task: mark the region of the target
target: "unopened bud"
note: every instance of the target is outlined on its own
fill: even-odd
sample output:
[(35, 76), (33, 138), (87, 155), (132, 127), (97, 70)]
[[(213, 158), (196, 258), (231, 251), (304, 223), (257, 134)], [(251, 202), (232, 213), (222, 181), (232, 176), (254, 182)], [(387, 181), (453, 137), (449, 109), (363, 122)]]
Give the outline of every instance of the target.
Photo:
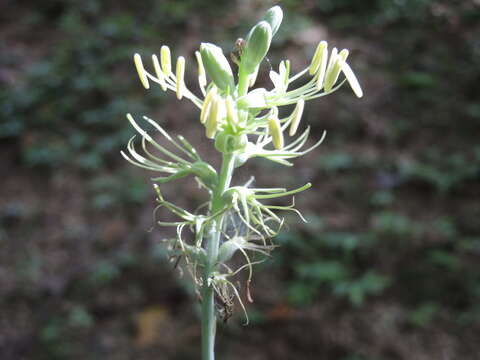
[(154, 53), (152, 56), (152, 60), (156, 74), (157, 77), (160, 83), (162, 90), (164, 90), (164, 92), (167, 88), (163, 72), (162, 72), (160, 64), (158, 58)]
[(241, 64), (248, 74), (253, 73), (264, 58), (268, 51), (271, 43), (272, 35), (272, 29), (269, 23), (265, 21), (262, 21), (255, 25), (248, 35), (246, 41), (246, 45), (241, 60)]
[(268, 10), (262, 19), (263, 20), (267, 22), (271, 27), (272, 32), (272, 36), (274, 36), (281, 24), (283, 17), (283, 12), (280, 6), (274, 6)]
[(213, 44), (207, 43), (202, 43), (200, 49), (201, 58), (207, 74), (210, 77), (217, 87), (224, 91), (228, 89), (232, 92), (235, 86), (233, 74), (230, 65), (221, 48)]
[(185, 59), (183, 56), (179, 56), (177, 60), (176, 67), (176, 94), (178, 99), (180, 99), (183, 97), (183, 93), (185, 89), (184, 77), (185, 69)]
[(303, 113), (304, 107), (305, 102), (304, 99), (300, 99), (297, 103), (295, 108), (291, 116), (291, 121), (290, 125), (289, 134), (291, 136), (295, 135), (295, 134), (297, 130)]
[(281, 127), (280, 122), (277, 116), (273, 115), (268, 119), (268, 124), (269, 132), (272, 138), (272, 142), (275, 148), (278, 150), (282, 149), (284, 146), (284, 139)]
[(204, 100), (204, 102), (202, 106), (200, 117), (200, 121), (203, 125), (206, 121), (211, 107), (213, 97), (217, 94), (217, 89), (214, 85), (208, 92)]
[(137, 72), (141, 82), (145, 89), (149, 89), (149, 82), (146, 73), (145, 69), (144, 69), (141, 57), (137, 52), (135, 55), (134, 53), (134, 61)]
[(309, 70), (310, 75), (314, 75), (321, 68), (322, 62), (326, 63), (328, 52), (327, 48), (329, 44), (325, 41), (321, 41), (318, 45), (315, 52), (310, 65)]
[(167, 77), (172, 73), (171, 66), (171, 53), (169, 47), (165, 45), (163, 45), (160, 52), (161, 58), (161, 64), (164, 75)]
[(205, 70), (201, 56), (200, 52), (196, 50), (195, 54), (198, 65), (198, 74), (199, 84), (201, 88), (203, 88), (207, 85)]

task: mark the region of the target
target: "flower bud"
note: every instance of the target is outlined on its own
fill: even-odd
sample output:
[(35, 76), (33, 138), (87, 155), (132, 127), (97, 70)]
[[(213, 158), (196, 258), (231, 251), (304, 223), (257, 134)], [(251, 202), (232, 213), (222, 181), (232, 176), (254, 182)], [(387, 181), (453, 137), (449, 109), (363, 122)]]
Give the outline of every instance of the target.
[(272, 138), (272, 142), (275, 148), (278, 150), (282, 149), (284, 146), (284, 140), (280, 122), (277, 116), (273, 115), (268, 119), (268, 124), (269, 132)]
[(178, 99), (182, 99), (184, 90), (185, 90), (184, 76), (185, 70), (185, 59), (183, 56), (179, 56), (177, 60), (176, 67), (176, 95)]
[(198, 65), (198, 78), (200, 87), (203, 88), (205, 87), (207, 83), (206, 78), (205, 70), (201, 56), (200, 52), (196, 50), (195, 54)]
[(160, 55), (162, 69), (165, 76), (168, 77), (172, 73), (171, 68), (171, 53), (169, 47), (165, 45), (164, 44), (161, 48)]
[(167, 87), (163, 72), (162, 72), (160, 64), (158, 58), (154, 53), (152, 56), (152, 60), (156, 74), (157, 77), (160, 83), (162, 90), (166, 91)]
[(269, 24), (265, 21), (261, 21), (256, 25), (251, 30), (247, 37), (245, 49), (241, 59), (241, 63), (244, 69), (250, 74), (254, 72), (267, 53), (271, 43), (272, 35), (272, 29)]
[(213, 44), (207, 43), (202, 43), (200, 49), (201, 58), (207, 74), (210, 77), (217, 87), (225, 92), (228, 88), (233, 91), (235, 85), (232, 70), (226, 57), (225, 57), (221, 48)]
[(289, 135), (291, 136), (295, 135), (295, 134), (297, 130), (303, 113), (304, 107), (305, 102), (304, 99), (300, 99), (297, 103), (295, 108), (291, 116), (291, 122), (289, 131)]
[(332, 52), (331, 58), (327, 70), (325, 78), (324, 88), (326, 92), (332, 91), (331, 90), (337, 81), (341, 70), (340, 61), (344, 61), (347, 59), (349, 52), (346, 48), (337, 55)]
[(134, 53), (134, 63), (139, 77), (141, 82), (145, 89), (149, 89), (149, 82), (146, 73), (145, 69), (144, 69), (141, 57), (137, 52), (135, 55)]
[(328, 50), (327, 51), (328, 43), (325, 41), (321, 41), (318, 45), (315, 52), (310, 65), (309, 70), (310, 75), (313, 75), (321, 68), (322, 62), (326, 62), (327, 58)]
[(213, 85), (212, 87), (208, 92), (205, 98), (201, 111), (200, 117), (200, 121), (203, 125), (206, 121), (211, 108), (211, 105), (213, 97), (217, 94), (217, 88)]
[(274, 6), (268, 10), (262, 19), (263, 20), (267, 22), (271, 27), (272, 32), (272, 36), (274, 36), (281, 24), (283, 17), (283, 12), (280, 6)]

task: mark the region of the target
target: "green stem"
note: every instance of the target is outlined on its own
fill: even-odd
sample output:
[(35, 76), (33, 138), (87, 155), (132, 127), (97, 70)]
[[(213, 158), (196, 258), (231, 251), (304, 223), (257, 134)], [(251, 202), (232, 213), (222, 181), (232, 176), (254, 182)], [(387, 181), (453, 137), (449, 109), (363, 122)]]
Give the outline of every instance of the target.
[[(207, 234), (208, 238), (207, 243), (207, 262), (204, 273), (202, 293), (203, 297), (202, 304), (202, 360), (215, 360), (214, 350), (216, 329), (216, 321), (214, 295), (214, 291), (213, 287), (208, 285), (208, 280), (216, 269), (216, 262), (220, 241), (224, 215), (220, 215), (217, 219), (213, 220), (209, 230)], [(219, 177), (219, 182), (213, 194), (212, 199), (211, 213), (215, 213), (221, 210), (224, 205), (222, 199), (222, 195), (225, 190), (229, 188), (234, 168), (235, 156), (232, 154), (224, 154), (222, 166)]]
[(248, 90), (248, 82), (249, 78), (247, 73), (246, 73), (241, 65), (240, 66), (238, 76), (239, 77), (238, 84), (238, 97), (241, 97), (247, 94)]

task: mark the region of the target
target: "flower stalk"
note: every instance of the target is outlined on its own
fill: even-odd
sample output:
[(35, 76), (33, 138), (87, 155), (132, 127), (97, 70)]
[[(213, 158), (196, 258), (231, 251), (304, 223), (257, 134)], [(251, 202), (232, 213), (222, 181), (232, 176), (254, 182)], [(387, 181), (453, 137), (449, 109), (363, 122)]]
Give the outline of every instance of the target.
[[(250, 291), (254, 265), (263, 261), (275, 247), (271, 240), (280, 230), (284, 222), (278, 211), (291, 211), (306, 221), (294, 205), (269, 204), (275, 199), (295, 195), (311, 187), (310, 182), (295, 189), (253, 187), (253, 178), (244, 184), (234, 184), (234, 170), (253, 158), (261, 158), (287, 166), (293, 166), (293, 159), (312, 151), (323, 142), (326, 132), (310, 147), (305, 148), (310, 132), (309, 126), (299, 131), (306, 101), (332, 94), (348, 81), (356, 97), (363, 97), (363, 92), (357, 79), (347, 60), (349, 50), (333, 48), (329, 55), (327, 41), (320, 42), (310, 65), (296, 74), (291, 74), (290, 60), (281, 60), (277, 71), (271, 70), (269, 75), (273, 85), (271, 89), (254, 87), (256, 79), (274, 36), (282, 22), (283, 14), (280, 7), (275, 6), (251, 29), (244, 40), (236, 40), (237, 52), (230, 55), (237, 68), (237, 81), (232, 66), (219, 46), (203, 42), (195, 53), (198, 75), (198, 91), (189, 90), (186, 83), (188, 58), (178, 56), (172, 72), (172, 53), (167, 45), (161, 47), (159, 56), (151, 55), (153, 71), (145, 67), (140, 54), (134, 54), (134, 63), (142, 86), (148, 91), (155, 82), (165, 91), (172, 90), (179, 100), (188, 99), (199, 109), (199, 125), (204, 127), (206, 137), (213, 140), (213, 145), (222, 155), (222, 165), (218, 171), (199, 155), (196, 149), (182, 135), (172, 136), (157, 122), (144, 116), (142, 124), (129, 113), (127, 118), (140, 137), (140, 142), (133, 136), (121, 154), (130, 163), (156, 174), (152, 179), (158, 205), (172, 212), (179, 220), (170, 222), (158, 221), (158, 225), (176, 227), (176, 237), (166, 240), (172, 258), (177, 263), (184, 258), (183, 265), (189, 272), (201, 301), (202, 341), (202, 360), (214, 360), (216, 326), (219, 320), (227, 321), (232, 314), (235, 298), (248, 319), (241, 289), (246, 289), (245, 297), (249, 302), (253, 301)], [(209, 199), (194, 211), (184, 209), (165, 199), (160, 188), (162, 184), (192, 175)], [(279, 107), (296, 105), (290, 115), (284, 118), (280, 116)], [(248, 275), (245, 287), (237, 287), (239, 277), (246, 270)], [(153, 127), (161, 140), (144, 129), (143, 124)], [(296, 87), (297, 80), (306, 75), (311, 78), (302, 85)], [(245, 261), (239, 266), (231, 260), (236, 257)]]

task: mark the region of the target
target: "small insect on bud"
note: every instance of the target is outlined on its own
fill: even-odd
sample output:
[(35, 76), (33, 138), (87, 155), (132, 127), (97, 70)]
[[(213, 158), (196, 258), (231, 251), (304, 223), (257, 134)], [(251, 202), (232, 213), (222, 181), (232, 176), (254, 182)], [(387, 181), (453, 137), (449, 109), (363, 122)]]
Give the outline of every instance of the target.
[(215, 95), (212, 100), (211, 108), (206, 122), (206, 134), (207, 138), (213, 139), (215, 137), (222, 112), (224, 104), (223, 100), (219, 95)]
[(342, 60), (341, 62), (340, 60), (340, 66), (342, 71), (345, 75), (352, 89), (357, 97), (360, 98), (363, 96), (363, 92), (357, 78), (348, 63)]
[(310, 65), (309, 69), (309, 73), (310, 75), (314, 75), (321, 68), (322, 62), (326, 63), (327, 59), (328, 49), (328, 43), (325, 41), (321, 41), (318, 45), (315, 52)]
[(283, 12), (280, 6), (274, 6), (268, 10), (262, 19), (263, 20), (267, 22), (271, 27), (272, 32), (272, 36), (274, 36), (276, 32), (277, 32), (280, 26), (283, 19)]
[(252, 29), (247, 36), (246, 45), (244, 52), (242, 56), (241, 61), (243, 67), (247, 72), (249, 74), (253, 73), (264, 58), (268, 51), (271, 43), (272, 37), (272, 31), (271, 27), (269, 23), (265, 21), (262, 21), (255, 25)]
[(200, 49), (201, 58), (207, 74), (210, 77), (217, 87), (225, 92), (228, 88), (233, 91), (235, 86), (233, 74), (230, 65), (221, 48), (211, 43), (202, 43)]
[(343, 49), (338, 55), (332, 51), (332, 53), (325, 78), (324, 87), (326, 92), (330, 92), (337, 81), (340, 73), (341, 72), (340, 61), (346, 61), (346, 60), (350, 52), (346, 49)]
[(297, 103), (295, 108), (292, 114), (291, 115), (291, 122), (289, 131), (289, 135), (291, 136), (295, 135), (295, 134), (297, 130), (303, 113), (304, 107), (305, 102), (304, 99), (300, 99)]
[(146, 73), (145, 69), (144, 69), (141, 57), (137, 52), (134, 56), (134, 61), (137, 72), (141, 82), (145, 89), (149, 89), (149, 82)]
[(284, 139), (279, 119), (276, 115), (271, 115), (268, 120), (268, 124), (269, 132), (272, 138), (272, 140), (274, 147), (278, 150), (282, 149), (284, 146)]
[(214, 97), (217, 93), (217, 89), (215, 86), (211, 86), (213, 87), (208, 91), (203, 104), (201, 111), (200, 117), (200, 121), (203, 125), (206, 121), (211, 108), (212, 101)]
[(205, 70), (201, 56), (200, 52), (196, 50), (195, 54), (198, 65), (198, 79), (200, 87), (203, 88), (205, 87), (207, 83)]
[(228, 94), (225, 101), (226, 105), (227, 117), (228, 121), (234, 126), (238, 124), (238, 114), (233, 100), (231, 96), (229, 95)]
[(156, 74), (161, 86), (162, 90), (166, 91), (167, 87), (165, 80), (164, 75), (161, 69), (159, 61), (157, 56), (155, 54), (153, 55), (152, 56), (152, 60)]
[(177, 60), (176, 67), (176, 94), (178, 99), (182, 99), (184, 90), (185, 90), (184, 76), (185, 70), (185, 59), (183, 56), (179, 56)]
[(171, 66), (171, 53), (169, 47), (165, 45), (164, 44), (161, 48), (160, 55), (162, 69), (165, 76), (168, 77), (172, 73)]

